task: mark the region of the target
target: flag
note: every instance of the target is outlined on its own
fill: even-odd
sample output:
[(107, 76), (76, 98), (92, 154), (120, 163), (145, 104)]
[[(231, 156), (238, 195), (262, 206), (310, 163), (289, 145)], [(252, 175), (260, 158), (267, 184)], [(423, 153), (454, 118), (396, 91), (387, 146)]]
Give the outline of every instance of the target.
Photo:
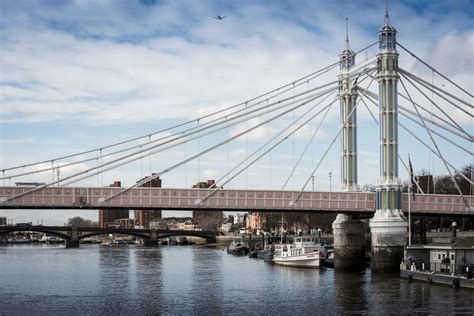
[(413, 197), (414, 200), (416, 200), (415, 195), (416, 189), (416, 185), (413, 172), (412, 164), (409, 156), (409, 167), (410, 183), (410, 187)]

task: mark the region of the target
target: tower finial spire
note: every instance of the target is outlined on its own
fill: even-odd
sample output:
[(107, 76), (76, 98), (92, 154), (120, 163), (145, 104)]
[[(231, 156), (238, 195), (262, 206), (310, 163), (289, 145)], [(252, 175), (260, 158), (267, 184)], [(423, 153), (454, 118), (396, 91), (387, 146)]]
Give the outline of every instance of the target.
[(346, 50), (350, 50), (350, 46), (348, 32), (348, 19), (346, 16), (346, 44), (345, 42), (346, 46)]
[(390, 26), (389, 14), (388, 9), (388, 0), (386, 0), (385, 3), (385, 12), (384, 25), (386, 26)]

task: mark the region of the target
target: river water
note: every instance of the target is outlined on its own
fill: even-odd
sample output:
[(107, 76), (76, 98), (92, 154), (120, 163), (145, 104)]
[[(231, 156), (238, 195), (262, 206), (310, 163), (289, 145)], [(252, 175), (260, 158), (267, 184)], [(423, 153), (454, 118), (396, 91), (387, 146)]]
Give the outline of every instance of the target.
[(395, 276), (372, 275), (369, 270), (359, 273), (340, 273), (330, 269), (312, 270), (274, 266), (257, 259), (227, 255), (223, 249), (192, 246), (163, 247), (156, 249), (131, 246), (115, 246), (81, 245), (81, 249), (66, 249), (62, 246), (0, 246), (0, 315), (21, 314), (136, 314), (196, 314), (203, 315), (236, 314), (286, 314), (299, 315), (366, 314), (380, 315), (387, 314), (473, 314), (474, 292), (421, 283), (410, 283)]

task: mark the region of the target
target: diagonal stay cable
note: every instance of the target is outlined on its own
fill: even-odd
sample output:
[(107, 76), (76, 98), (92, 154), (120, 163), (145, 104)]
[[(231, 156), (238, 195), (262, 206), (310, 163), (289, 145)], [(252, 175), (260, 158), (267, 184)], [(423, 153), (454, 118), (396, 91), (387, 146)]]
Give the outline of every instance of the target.
[(472, 137), (447, 113), (436, 103), (429, 97), (418, 87), (407, 77), (410, 77), (402, 73), (401, 74), (404, 79), (405, 79), (416, 89), (429, 101), (441, 112), (455, 125), (459, 128), (458, 129), (469, 137)]
[[(429, 122), (448, 132), (452, 133), (454, 135), (462, 138), (468, 141), (472, 142), (472, 138), (468, 138), (463, 134), (457, 132), (457, 130), (454, 130), (437, 122), (426, 117), (427, 116), (422, 116), (424, 120)], [(414, 116), (417, 116), (417, 114), (402, 105), (399, 104), (398, 107), (405, 112), (410, 114)], [(368, 91), (367, 96), (376, 100), (378, 100), (378, 96), (374, 92)], [(448, 124), (449, 126), (448, 122), (442, 120), (442, 122)], [(419, 106), (416, 102), (412, 102), (417, 106)], [(359, 89), (359, 91), (364, 91), (363, 89)], [(410, 101), (410, 99), (406, 97), (407, 100)], [(402, 94), (398, 93), (399, 95), (403, 96)]]
[[(449, 125), (455, 129), (461, 132), (464, 132), (462, 128), (460, 129), (455, 125), (454, 125), (449, 121), (442, 118), (431, 111), (425, 108), (412, 100), (414, 104), (427, 113), (435, 117), (445, 124)], [(406, 100), (411, 102), (409, 98), (401, 93), (402, 92), (397, 92), (397, 94)], [(436, 123), (433, 122), (435, 121), (431, 121), (431, 123), (437, 125), (442, 128), (446, 128)], [(433, 104), (435, 103), (430, 99), (429, 101)], [(455, 133), (456, 135), (460, 135), (455, 132), (452, 133)], [(370, 94), (369, 92), (369, 96), (373, 96)], [(459, 137), (463, 137), (465, 136), (461, 136)]]
[[(206, 195), (203, 199), (196, 201), (196, 204), (201, 204), (210, 197), (215, 194), (218, 190), (222, 189), (225, 185), (234, 179), (244, 171), (248, 169), (252, 165), (282, 143), (304, 126), (327, 109), (329, 110), (335, 101), (336, 102), (339, 98), (335, 98), (332, 102), (323, 108), (304, 122), (298, 126), (298, 127), (282, 138), (277, 142), (262, 153), (256, 158), (250, 162), (243, 168), (233, 175), (223, 183), (218, 186), (212, 191)], [(272, 141), (288, 130), (293, 126), (293, 122), (281, 131), (274, 137)], [(311, 111), (307, 111), (307, 112), (300, 116), (295, 122), (299, 121), (302, 118)], [(230, 174), (229, 172), (218, 180), (220, 181), (226, 176)], [(249, 159), (246, 159), (238, 165), (242, 165), (242, 164)], [(233, 168), (234, 170), (238, 168)]]
[[(474, 155), (474, 152), (470, 151), (469, 149), (465, 148), (442, 134), (428, 127), (429, 130), (434, 134), (440, 137), (446, 141), (459, 148), (465, 152), (471, 155)], [(399, 113), (406, 118), (410, 120), (418, 125), (422, 127), (424, 127), (422, 124), (413, 117), (407, 114), (406, 115), (407, 111), (403, 110), (399, 111)]]
[[(442, 160), (442, 158), (432, 147), (427, 144), (422, 140), (406, 126), (400, 122), (399, 121), (399, 125), (419, 142), (423, 145), (441, 160)], [(474, 182), (463, 174), (463, 173), (450, 163), (447, 160), (447, 164), (462, 177), (472, 185)]]
[[(201, 203), (217, 192), (219, 190), (223, 188), (223, 186), (232, 180), (254, 163), (264, 156), (292, 135), (298, 130), (311, 121), (323, 111), (327, 108), (327, 112), (324, 114), (323, 121), (334, 102), (336, 102), (340, 97), (336, 97), (330, 104), (311, 117), (299, 127), (291, 133), (272, 146), (263, 153), (257, 158), (250, 163), (244, 168), (223, 183), (218, 186), (211, 192), (205, 197), (198, 202)], [(244, 159), (239, 165), (235, 167), (230, 171), (220, 178), (217, 182), (218, 183), (238, 167), (244, 163), (248, 159)], [(267, 142), (267, 144), (277, 137), (290, 128), (293, 124), (290, 124), (283, 130), (271, 140)], [(298, 121), (304, 116), (311, 112), (314, 107), (306, 112), (297, 119)], [(252, 154), (252, 155), (261, 150), (266, 144), (265, 144)], [(370, 76), (366, 75), (360, 82), (364, 82), (363, 81)], [(296, 165), (297, 166), (301, 160), (302, 154)], [(319, 128), (319, 125), (315, 133), (313, 134), (313, 138)], [(291, 177), (291, 173), (286, 182), (288, 182)], [(365, 74), (364, 71), (360, 72)], [(341, 86), (342, 84), (338, 85)], [(322, 103), (323, 101), (319, 102)]]
[[(364, 100), (364, 98), (361, 94), (358, 88), (357, 92), (361, 99), (361, 100), (365, 107), (369, 112), (374, 121), (377, 126), (379, 125), (379, 122), (375, 117), (371, 109), (369, 108)], [(398, 154), (398, 158), (402, 163), (402, 164), (407, 172), (408, 174), (409, 172), (409, 170), (405, 162), (400, 155), (401, 154)], [(416, 179), (414, 179), (415, 184), (422, 194), (425, 194), (421, 187)], [(375, 103), (372, 103), (376, 106), (377, 109), (378, 107), (379, 106)], [(366, 97), (365, 98), (366, 98), (371, 101), (373, 101)]]
[[(298, 193), (296, 197), (293, 201), (290, 202), (290, 207), (293, 207), (297, 202), (298, 201), (307, 185), (317, 170), (329, 151), (332, 147), (338, 137), (343, 129), (345, 124), (347, 124), (348, 119), (352, 116), (352, 114), (357, 107), (360, 102), (360, 98), (353, 108), (344, 121), (335, 137), (333, 139), (326, 151), (319, 161), (317, 165), (313, 170), (310, 175), (307, 179), (302, 188)], [(366, 89), (366, 91), (367, 91), (374, 80), (374, 76), (372, 78)]]
[[(296, 169), (313, 140), (320, 128), (328, 113), (329, 113), (329, 108), (328, 110), (325, 114), (315, 130), (312, 135), (310, 139), (307, 143), (299, 158), (297, 162), (293, 167), (288, 177), (282, 187), (282, 190), (284, 190), (290, 179), (294, 173)], [(369, 77), (370, 73), (360, 81), (359, 84)], [(357, 82), (359, 78), (356, 78), (355, 82)]]
[[(469, 208), (469, 205), (466, 200), (462, 192), (459, 187), (459, 186), (445, 160), (437, 145), (437, 144), (428, 128), (427, 127), (425, 122), (421, 116), (418, 110), (414, 104), (412, 104), (418, 115), (422, 123), (430, 138), (430, 139), (439, 155), (440, 155), (445, 166), (455, 186), (463, 201), (467, 208)], [(410, 100), (412, 100), (412, 99), (404, 83), (400, 77), (400, 82), (402, 85)]]
[[(143, 147), (143, 145), (139, 146), (140, 150), (135, 152), (118, 158), (109, 162), (103, 163), (94, 167), (81, 172), (79, 172), (68, 177), (57, 180), (60, 182), (54, 182), (57, 183), (62, 182), (83, 174), (87, 173), (93, 170), (102, 168), (103, 166), (110, 165), (116, 162), (139, 154), (160, 146), (171, 143), (185, 136), (179, 136), (172, 139), (150, 147)], [(232, 118), (234, 119), (240, 117), (245, 117), (244, 119), (227, 125), (222, 128), (219, 128), (203, 134), (199, 134), (199, 132), (205, 129), (216, 126), (222, 123), (217, 123), (212, 125), (185, 135), (186, 136), (198, 133), (198, 136), (193, 138), (187, 139), (173, 145), (166, 147), (166, 149), (172, 148), (197, 138), (208, 135), (250, 119), (260, 116), (260, 114), (256, 114), (252, 116), (248, 116), (244, 113)], [(285, 104), (278, 106), (267, 111), (267, 113), (275, 111), (283, 108), (289, 105), (293, 105), (293, 97), (289, 97), (275, 103), (278, 104), (284, 101), (290, 101), (290, 103), (285, 105)], [(334, 83), (336, 83), (339, 81), (335, 81), (312, 89), (310, 90), (316, 90)], [(324, 91), (317, 96), (318, 97), (330, 92), (334, 89), (332, 88)], [(303, 98), (297, 99), (298, 102), (312, 97), (314, 95), (310, 95)], [(37, 186), (38, 189), (52, 185), (51, 183), (41, 186)], [(269, 107), (271, 104), (263, 107), (257, 110)], [(98, 174), (99, 173), (93, 173), (87, 177)], [(4, 178), (12, 179), (12, 175)], [(298, 96), (302, 95), (308, 93), (300, 93)], [(251, 112), (257, 111), (256, 109)], [(110, 168), (106, 169), (110, 171)], [(30, 173), (36, 173), (35, 171)], [(177, 133), (180, 135), (182, 133)], [(161, 150), (157, 152), (164, 151)], [(20, 175), (24, 175), (24, 173)]]
[[(230, 106), (226, 108), (218, 110), (195, 119), (172, 126), (167, 128), (130, 139), (97, 148), (84, 151), (77, 153), (66, 155), (37, 162), (1, 169), (3, 172), (11, 170), (33, 166), (39, 164), (57, 161), (77, 156), (104, 150), (110, 148), (153, 136), (167, 131), (188, 125), (192, 123), (197, 122), (232, 109), (255, 101), (263, 98), (267, 98), (254, 105), (262, 103), (292, 89), (293, 86), (297, 87), (310, 81), (329, 71), (339, 65), (341, 61), (337, 61), (314, 72), (289, 83), (245, 101), (235, 105)], [(356, 55), (370, 48), (379, 42), (377, 41), (355, 52)], [(279, 91), (286, 88), (289, 87), (286, 91)], [(278, 93), (274, 96), (270, 95), (274, 93)]]
[(316, 97), (309, 100), (301, 103), (274, 116), (264, 121), (241, 132), (202, 151), (192, 156), (187, 159), (177, 163), (170, 167), (162, 171), (150, 176), (144, 180), (138, 182), (132, 186), (118, 192), (106, 198), (104, 201), (105, 202), (134, 188), (142, 185), (152, 180), (157, 178), (162, 175), (171, 171), (176, 168), (205, 154), (242, 136), (282, 116), (289, 113), (294, 109), (300, 108), (305, 105), (317, 99)]
[[(77, 182), (79, 181), (116, 168), (157, 153), (198, 138), (203, 135), (200, 135), (187, 139), (176, 144), (172, 144), (167, 147), (151, 151), (150, 148), (133, 153), (105, 163), (101, 165), (94, 166), (86, 170), (58, 180), (39, 186), (27, 191), (23, 192), (8, 199), (11, 200), (37, 191), (50, 186), (61, 183), (66, 182), (66, 185)], [(298, 108), (324, 95), (337, 89), (337, 88), (332, 88), (320, 93), (311, 99), (296, 106)], [(223, 127), (216, 130), (205, 133), (205, 135), (224, 129), (242, 122), (242, 120)], [(293, 109), (293, 106), (291, 108), (269, 119), (271, 121), (287, 113)], [(67, 182), (66, 181), (88, 173), (99, 168), (99, 171), (91, 173), (80, 178)], [(115, 165), (112, 164), (130, 157), (130, 159)], [(146, 183), (156, 178), (148, 179), (139, 185)], [(187, 160), (188, 162), (198, 156), (196, 156), (194, 156)], [(141, 152), (146, 152), (146, 154), (138, 156)], [(110, 167), (102, 169), (105, 165)]]
[(451, 80), (436, 69), (428, 64), (416, 55), (410, 51), (401, 44), (398, 41), (397, 44), (399, 46), (409, 54), (416, 59), (422, 63), (434, 72), (436, 73), (452, 84), (465, 93), (472, 98), (474, 97), (473, 95)]
[[(252, 105), (253, 106), (259, 105), (268, 99), (272, 99), (292, 89), (293, 85), (298, 86), (313, 80), (323, 74), (336, 67), (339, 63), (334, 63), (292, 82), (248, 100), (232, 106), (222, 109), (213, 112), (191, 120), (168, 127), (151, 133), (115, 143), (108, 145), (68, 155), (52, 158), (50, 159), (32, 163), (20, 165), (2, 169), (1, 171), (6, 171), (23, 168), (45, 163), (66, 159), (107, 149), (149, 137), (191, 124), (191, 123), (198, 122), (213, 116), (252, 102), (267, 96), (267, 98)], [(280, 92), (280, 90), (290, 86), (292, 86), (289, 88)], [(277, 92), (274, 96), (269, 96), (270, 94)], [(221, 116), (221, 118), (230, 114)], [(93, 160), (97, 158), (90, 158)], [(295, 84), (297, 82), (300, 84)]]
[[(187, 137), (188, 135), (192, 135), (211, 128), (245, 116), (247, 112), (239, 114), (242, 110), (238, 110), (228, 116), (238, 114), (231, 117), (226, 116), (224, 122), (219, 122), (211, 121), (191, 128), (187, 130), (168, 135), (154, 140), (150, 140), (149, 142), (119, 150), (114, 152), (73, 162), (61, 165), (60, 167), (62, 168), (86, 162), (91, 161), (96, 161), (97, 159), (111, 156), (139, 148), (145, 151), (156, 146), (144, 147), (144, 146), (168, 139), (172, 138), (173, 141), (182, 137)], [(0, 179), (10, 179), (22, 176), (49, 171), (58, 168), (53, 166), (37, 170), (10, 175), (0, 177)], [(294, 96), (297, 97), (304, 95), (309, 95), (305, 98), (309, 98), (311, 97), (310, 93), (339, 82), (336, 80), (329, 83), (319, 86), (298, 94)], [(250, 113), (263, 110), (288, 101), (293, 100), (293, 97), (289, 97), (282, 99), (253, 110)], [(286, 106), (293, 105), (290, 101)], [(170, 142), (164, 142), (165, 145)], [(278, 109), (282, 107), (277, 107)]]
[[(445, 96), (446, 95), (447, 95), (459, 102), (471, 108), (471, 109), (474, 108), (473, 105), (451, 94), (428, 82), (413, 74), (402, 69), (400, 69), (400, 74), (403, 75), (407, 76), (414, 80), (418, 83), (423, 86), (427, 89), (433, 88), (437, 88), (434, 90), (432, 90), (432, 92), (440, 97), (463, 112), (472, 117), (473, 115), (457, 104), (450, 100)], [(436, 90), (438, 90), (444, 92), (445, 95), (440, 93)]]
[[(416, 139), (430, 151), (441, 159), (441, 156), (440, 156), (436, 153), (434, 149), (428, 145), (417, 136), (407, 127), (399, 121), (399, 125), (411, 135)], [(457, 168), (447, 161), (448, 165), (454, 170), (458, 173), (469, 182), (472, 183), (472, 181), (470, 180), (463, 174)], [(365, 98), (375, 105), (377, 107), (379, 106), (370, 98), (366, 96)], [(403, 161), (400, 156), (399, 156), (407, 171), (408, 173), (408, 169)], [(420, 191), (422, 191), (420, 187)]]
[[(442, 122), (461, 132), (457, 127), (450, 122), (442, 118), (435, 113), (427, 109), (420, 104), (415, 102), (416, 105), (422, 110), (427, 113), (436, 118)], [(408, 101), (410, 101), (408, 97), (399, 92), (397, 92), (398, 96), (399, 96)], [(369, 91), (368, 94), (368, 96), (373, 97), (374, 94), (375, 96), (375, 93)], [(430, 122), (436, 125), (439, 125), (436, 123)], [(360, 89), (359, 87), (359, 91), (364, 91)], [(439, 126), (442, 127), (444, 126)]]

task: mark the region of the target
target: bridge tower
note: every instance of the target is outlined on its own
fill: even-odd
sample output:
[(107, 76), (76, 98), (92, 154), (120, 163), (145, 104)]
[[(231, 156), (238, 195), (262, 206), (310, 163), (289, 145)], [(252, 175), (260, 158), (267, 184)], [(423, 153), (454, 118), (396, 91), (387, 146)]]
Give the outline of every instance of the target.
[[(341, 191), (358, 191), (357, 178), (357, 114), (356, 110), (357, 92), (357, 87), (354, 80), (350, 78), (350, 70), (355, 64), (355, 53), (351, 50), (349, 41), (347, 19), (346, 20), (346, 37), (345, 48), (340, 55), (339, 93), (340, 105), (340, 118), (343, 129), (341, 134), (340, 143), (341, 152), (340, 153)], [(335, 263), (335, 268), (349, 270), (359, 269), (365, 267), (365, 234), (366, 224), (360, 220), (355, 219), (350, 215), (343, 213), (339, 213), (332, 225), (334, 237)]]
[(376, 187), (376, 212), (370, 223), (372, 246), (372, 271), (398, 271), (403, 254), (403, 250), (406, 243), (407, 221), (402, 212), (401, 197), (401, 183), (398, 177), (398, 105), (397, 101), (398, 65), (398, 54), (396, 48), (396, 29), (390, 25), (388, 9), (386, 8), (384, 25), (379, 30), (379, 50), (377, 54), (377, 74), (376, 78), (379, 84), (379, 125), (380, 175)]

